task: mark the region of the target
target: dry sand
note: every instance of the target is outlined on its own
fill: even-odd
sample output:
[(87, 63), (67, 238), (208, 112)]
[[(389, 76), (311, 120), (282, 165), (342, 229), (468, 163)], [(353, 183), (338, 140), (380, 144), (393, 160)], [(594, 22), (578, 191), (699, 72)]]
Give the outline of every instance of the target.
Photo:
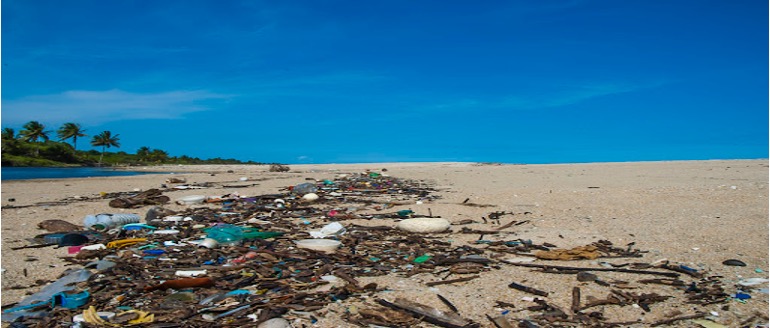
[[(441, 198), (433, 203), (399, 206), (391, 210), (413, 209), (416, 213), (441, 216), (453, 222), (470, 219), (480, 223), (452, 227), (454, 231), (467, 227), (479, 230), (496, 228), (480, 219), (495, 211), (508, 211), (521, 214), (503, 217), (502, 224), (512, 220), (530, 220), (531, 223), (506, 229), (508, 233), (484, 237), (490, 240), (530, 239), (537, 244), (546, 242), (568, 249), (605, 239), (617, 246), (635, 242), (634, 248), (649, 252), (642, 259), (599, 259), (610, 263), (649, 262), (666, 259), (721, 277), (728, 293), (735, 292), (735, 283), (742, 278), (768, 278), (768, 160), (570, 164), (569, 165), (481, 165), (472, 163), (387, 163), (358, 165), (292, 165), (289, 173), (267, 173), (267, 166), (165, 166), (151, 169), (175, 173), (174, 177), (185, 177), (188, 182), (238, 182), (242, 176), (257, 185), (249, 188), (186, 190), (167, 193), (173, 200), (186, 195), (203, 194), (212, 197), (237, 192), (244, 196), (277, 193), (279, 188), (305, 182), (305, 178), (332, 179), (335, 174), (387, 168), (387, 174), (394, 177), (423, 180), (439, 189)], [(73, 201), (64, 205), (40, 204), (74, 197), (95, 198), (100, 192), (122, 192), (158, 188), (172, 173), (131, 177), (4, 181), (2, 184), (2, 305), (20, 301), (27, 294), (40, 288), (16, 289), (17, 287), (34, 285), (37, 280), (55, 280), (68, 267), (59, 257), (68, 256), (66, 248), (10, 249), (29, 244), (26, 239), (45, 232), (37, 228), (37, 223), (46, 219), (61, 219), (81, 225), (85, 215), (105, 212), (145, 213), (149, 207), (120, 211), (109, 207), (106, 199)], [(402, 297), (441, 309), (447, 308), (436, 298), (437, 293), (452, 301), (461, 315), (487, 326), (493, 326), (484, 315), (499, 316), (496, 301), (512, 303), (517, 307), (507, 315), (512, 320), (533, 315), (524, 309), (532, 304), (521, 297), (533, 296), (507, 287), (513, 281), (550, 292), (548, 302), (569, 311), (573, 286), (581, 287), (584, 300), (588, 295), (605, 299), (609, 289), (593, 283), (578, 282), (573, 275), (544, 274), (527, 268), (500, 264), (500, 269), (480, 273), (480, 278), (464, 283), (428, 287), (423, 283), (442, 279), (432, 274), (420, 274), (409, 278), (394, 276), (361, 278), (363, 282), (375, 281), (390, 291), (377, 296), (391, 300)], [(700, 306), (682, 303), (682, 296), (652, 306), (651, 313), (635, 307), (601, 306), (594, 310), (603, 312), (608, 321), (642, 321), (634, 326), (647, 327), (649, 323), (667, 318), (678, 311), (683, 314), (714, 311), (713, 320), (732, 328), (757, 313), (763, 316), (768, 312), (768, 295), (758, 291), (744, 304), (733, 300), (723, 304)], [(372, 299), (330, 304), (319, 317), (323, 317), (316, 325), (322, 327), (348, 326), (339, 316), (354, 305), (362, 309), (373, 303)], [(634, 282), (649, 277), (621, 273), (599, 273), (600, 279), (628, 281), (639, 288), (632, 293), (656, 292), (665, 295), (682, 294), (669, 286), (643, 285)], [(440, 239), (453, 242), (453, 246), (472, 245), (479, 235), (447, 234)], [(596, 260), (541, 262), (555, 265), (596, 266)], [(746, 267), (725, 266), (723, 260), (738, 259), (748, 264)], [(493, 207), (472, 207), (459, 204), (469, 197), (468, 203), (493, 205)], [(396, 225), (388, 220), (373, 220), (370, 225)], [(675, 324), (687, 328), (697, 325), (684, 321)], [(178, 211), (186, 207), (174, 204), (165, 206)], [(753, 321), (754, 324), (766, 323), (766, 318)]]

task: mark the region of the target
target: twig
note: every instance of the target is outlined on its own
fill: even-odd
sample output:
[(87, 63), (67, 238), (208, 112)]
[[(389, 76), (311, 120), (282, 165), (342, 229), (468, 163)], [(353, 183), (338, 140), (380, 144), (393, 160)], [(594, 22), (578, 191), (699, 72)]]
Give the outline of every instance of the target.
[(676, 317), (669, 319), (658, 321), (656, 322), (651, 324), (652, 327), (663, 325), (667, 325), (677, 321), (693, 319), (704, 317), (706, 316), (706, 313), (699, 313), (692, 315), (688, 315)]
[(512, 265), (517, 266), (538, 268), (542, 269), (563, 270), (584, 271), (600, 271), (619, 272), (641, 274), (659, 275), (669, 277), (679, 277), (679, 273), (667, 272), (650, 271), (644, 270), (639, 270), (616, 268), (595, 268), (573, 267), (563, 266), (545, 265), (526, 263), (520, 263), (508, 262), (504, 260), (502, 262)]
[(548, 296), (548, 292), (542, 291), (534, 288), (521, 285), (514, 282), (510, 284), (509, 283), (509, 287), (515, 289), (529, 293), (540, 296), (546, 297)]
[(11, 247), (11, 250), (30, 249), (31, 248), (41, 248), (46, 247), (59, 245), (56, 243), (50, 243), (48, 244), (30, 245), (15, 247)]
[(376, 300), (379, 304), (394, 309), (408, 312), (414, 317), (434, 324), (442, 327), (449, 328), (477, 327), (477, 325), (470, 321), (461, 317), (453, 312), (446, 313), (437, 309), (428, 306), (403, 299), (398, 298), (392, 302), (389, 302), (383, 299)]
[(459, 314), (459, 310), (448, 300), (446, 298), (439, 294), (436, 294), (439, 299), (440, 300), (448, 307), (454, 312)]
[(515, 220), (506, 224), (495, 229), (499, 231), (505, 229), (514, 225), (517, 221)]
[(480, 277), (479, 275), (475, 275), (473, 276), (472, 276), (448, 280), (439, 281), (427, 282), (426, 285), (431, 287), (434, 286), (438, 285), (449, 284), (459, 282), (463, 282), (472, 280)]
[(572, 302), (571, 309), (574, 313), (578, 313), (580, 310), (580, 304), (581, 292), (579, 287), (573, 287), (572, 296)]

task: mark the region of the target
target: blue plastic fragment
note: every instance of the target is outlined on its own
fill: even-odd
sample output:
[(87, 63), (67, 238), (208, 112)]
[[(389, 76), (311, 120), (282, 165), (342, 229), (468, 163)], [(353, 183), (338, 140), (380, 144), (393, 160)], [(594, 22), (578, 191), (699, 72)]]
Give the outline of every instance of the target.
[(227, 293), (225, 294), (228, 296), (240, 295), (244, 295), (251, 294), (251, 292), (247, 290), (239, 289), (238, 290), (234, 290)]
[(132, 224), (127, 224), (122, 227), (123, 230), (136, 230), (147, 229), (154, 230), (158, 229), (156, 227), (145, 224), (139, 223), (130, 223)]
[(736, 299), (743, 300), (750, 299), (751, 297), (751, 295), (743, 293), (736, 293), (735, 296)]
[(685, 270), (689, 272), (695, 273), (699, 272), (696, 269), (688, 267), (684, 265), (680, 265), (679, 268)]
[(75, 309), (87, 303), (91, 295), (86, 291), (80, 293), (74, 294), (69, 294), (62, 292), (53, 295), (51, 302), (52, 307), (59, 306), (70, 309)]

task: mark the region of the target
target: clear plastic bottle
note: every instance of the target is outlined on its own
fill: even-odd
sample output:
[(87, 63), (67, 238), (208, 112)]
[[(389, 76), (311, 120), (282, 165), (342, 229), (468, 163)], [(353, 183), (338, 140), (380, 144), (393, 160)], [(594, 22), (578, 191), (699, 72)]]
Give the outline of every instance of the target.
[(84, 225), (86, 228), (103, 231), (122, 226), (131, 223), (139, 223), (140, 219), (140, 216), (136, 214), (112, 214), (102, 213), (104, 214), (91, 215), (87, 215), (84, 220)]
[(300, 196), (304, 196), (305, 194), (314, 193), (318, 191), (318, 189), (316, 185), (312, 183), (303, 183), (297, 185), (293, 187), (292, 192)]

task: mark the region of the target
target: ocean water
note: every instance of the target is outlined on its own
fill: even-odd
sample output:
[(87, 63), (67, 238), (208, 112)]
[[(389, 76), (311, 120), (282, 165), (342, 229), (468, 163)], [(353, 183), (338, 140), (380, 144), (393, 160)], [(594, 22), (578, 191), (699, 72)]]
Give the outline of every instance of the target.
[(39, 167), (2, 167), (1, 172), (0, 179), (4, 181), (9, 180), (40, 179), (65, 178), (99, 177), (114, 176), (128, 176), (144, 174), (154, 174), (154, 172), (144, 172), (132, 171), (116, 170), (108, 168), (81, 167), (65, 168)]

